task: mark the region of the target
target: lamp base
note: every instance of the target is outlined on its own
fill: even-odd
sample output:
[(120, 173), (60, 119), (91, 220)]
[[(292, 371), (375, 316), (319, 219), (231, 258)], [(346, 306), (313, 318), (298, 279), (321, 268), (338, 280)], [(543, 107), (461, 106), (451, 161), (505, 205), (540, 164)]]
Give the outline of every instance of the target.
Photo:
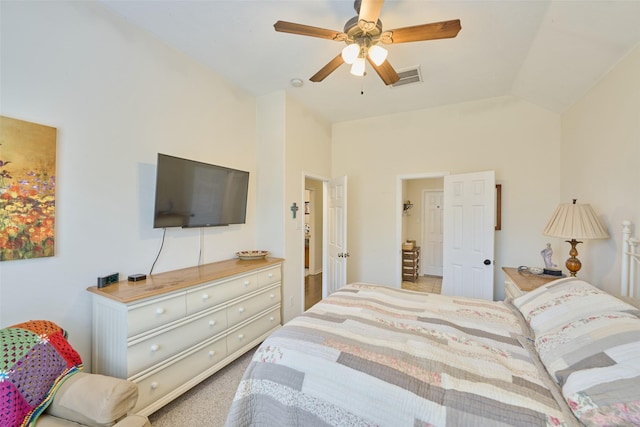
[(577, 241), (575, 238), (571, 240), (567, 240), (566, 242), (571, 244), (571, 248), (569, 253), (570, 257), (566, 262), (565, 265), (570, 272), (570, 276), (575, 277), (577, 272), (581, 269), (581, 261), (577, 258), (578, 252), (576, 247), (578, 243), (582, 243), (581, 241)]

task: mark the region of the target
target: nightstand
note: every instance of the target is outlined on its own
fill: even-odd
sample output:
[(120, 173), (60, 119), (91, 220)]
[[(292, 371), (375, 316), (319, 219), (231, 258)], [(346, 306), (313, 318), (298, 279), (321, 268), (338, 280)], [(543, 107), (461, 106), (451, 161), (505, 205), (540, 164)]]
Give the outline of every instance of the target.
[(547, 275), (538, 275), (525, 271), (519, 272), (517, 268), (506, 267), (502, 267), (502, 269), (505, 273), (505, 298), (514, 298), (520, 296), (554, 280), (561, 278)]

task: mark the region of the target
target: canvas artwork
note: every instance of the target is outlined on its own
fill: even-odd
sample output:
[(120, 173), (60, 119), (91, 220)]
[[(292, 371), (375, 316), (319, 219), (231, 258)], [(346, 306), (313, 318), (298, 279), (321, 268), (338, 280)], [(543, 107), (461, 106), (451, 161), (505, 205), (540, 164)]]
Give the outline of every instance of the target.
[(55, 191), (56, 169), (56, 128), (6, 117), (0, 115), (0, 261), (36, 258), (53, 256), (55, 244)]

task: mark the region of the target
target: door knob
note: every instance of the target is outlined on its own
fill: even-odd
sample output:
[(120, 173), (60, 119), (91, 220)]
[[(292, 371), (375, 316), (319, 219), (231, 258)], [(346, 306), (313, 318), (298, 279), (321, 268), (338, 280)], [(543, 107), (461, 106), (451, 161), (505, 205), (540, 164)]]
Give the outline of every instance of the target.
[(486, 259), (483, 261), (484, 265), (489, 265), (491, 264), (491, 260), (487, 259)]

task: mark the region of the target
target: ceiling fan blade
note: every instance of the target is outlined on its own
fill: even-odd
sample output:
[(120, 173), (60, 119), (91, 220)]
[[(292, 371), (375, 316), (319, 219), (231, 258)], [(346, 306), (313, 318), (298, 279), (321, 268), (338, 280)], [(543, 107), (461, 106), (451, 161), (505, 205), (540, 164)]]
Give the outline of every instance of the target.
[[(365, 32), (371, 31), (375, 28), (377, 23), (383, 6), (384, 0), (361, 0), (359, 7), (358, 16), (358, 26)], [(356, 0), (356, 9), (358, 1)]]
[(310, 79), (310, 81), (315, 82), (320, 82), (323, 80), (340, 66), (344, 63), (344, 61), (341, 54), (339, 54), (327, 64), (314, 75)]
[(275, 31), (308, 36), (322, 38), (331, 40), (342, 41), (346, 39), (346, 34), (337, 31), (316, 27), (300, 24), (283, 21), (277, 21), (274, 25)]
[(399, 76), (395, 70), (386, 59), (380, 66), (377, 66), (367, 55), (367, 59), (369, 63), (386, 85), (390, 85), (396, 82), (400, 79)]
[(402, 43), (418, 41), (423, 41), (456, 37), (461, 28), (460, 19), (453, 20), (401, 28), (392, 30), (385, 32), (381, 35), (380, 40), (385, 43)]

